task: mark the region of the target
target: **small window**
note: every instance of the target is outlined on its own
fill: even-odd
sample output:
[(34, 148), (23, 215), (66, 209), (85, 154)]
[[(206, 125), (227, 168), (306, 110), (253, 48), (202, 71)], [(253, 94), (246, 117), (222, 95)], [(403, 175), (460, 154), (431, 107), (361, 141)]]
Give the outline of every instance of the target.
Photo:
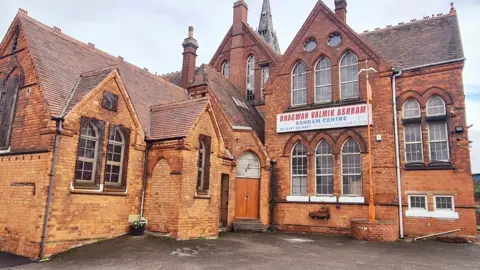
[(81, 131), (79, 143), (77, 162), (75, 177), (76, 181), (90, 182), (94, 183), (98, 154), (98, 148), (99, 138), (98, 133), (96, 128), (91, 122), (85, 121), (81, 127)]
[(336, 32), (329, 36), (328, 42), (328, 46), (333, 47), (338, 47), (342, 42), (342, 38), (340, 34)]
[(422, 139), (421, 124), (413, 124), (411, 125), (405, 125), (404, 130), (405, 149), (405, 153), (406, 163), (423, 163), (423, 150)]
[(102, 107), (108, 110), (117, 112), (116, 111), (118, 110), (118, 95), (105, 91), (104, 94), (102, 101)]
[(108, 144), (107, 151), (107, 160), (105, 174), (104, 178), (106, 186), (107, 185), (121, 186), (122, 182), (123, 165), (125, 148), (125, 141), (123, 133), (119, 129), (115, 127), (111, 127), (110, 131)]
[(438, 96), (434, 96), (428, 101), (427, 106), (427, 116), (431, 117), (432, 116), (439, 116), (446, 115), (446, 108), (444, 100), (440, 97)]
[(420, 110), (420, 106), (418, 102), (417, 101), (413, 99), (410, 99), (406, 101), (403, 107), (403, 119), (409, 119), (416, 118), (420, 118), (421, 114)]
[(326, 103), (332, 101), (332, 71), (331, 62), (327, 57), (322, 57), (318, 62), (316, 66), (315, 73), (315, 103)]
[(298, 62), (294, 68), (292, 75), (292, 106), (305, 105), (307, 104), (307, 69), (306, 65), (302, 62)]
[(261, 90), (261, 98), (260, 96), (261, 102), (264, 102), (265, 100), (264, 92), (264, 88), (266, 84), (269, 79), (270, 75), (270, 70), (269, 66), (265, 66), (267, 67), (262, 67), (262, 73)]
[(425, 195), (410, 195), (408, 196), (409, 200), (409, 209), (412, 210), (427, 210), (427, 196)]
[(248, 59), (247, 63), (246, 74), (247, 74), (246, 81), (247, 97), (247, 101), (254, 101), (255, 99), (255, 67), (256, 63), (255, 56), (250, 56)]
[(361, 158), (360, 147), (357, 142), (350, 138), (342, 147), (342, 167), (343, 189), (343, 195), (350, 195), (357, 196), (362, 195), (362, 177)]
[(318, 146), (316, 152), (316, 193), (318, 196), (323, 195), (333, 195), (333, 172), (334, 168), (333, 159), (333, 152), (331, 146), (327, 142), (323, 140)]
[(452, 196), (440, 196), (436, 195), (438, 196), (434, 196), (434, 201), (435, 211), (455, 211), (454, 202), (454, 197)]
[(250, 152), (247, 152), (240, 156), (237, 162), (236, 176), (242, 178), (252, 178), (256, 179), (260, 178), (260, 163), (256, 155)]
[(234, 97), (232, 97), (232, 98), (237, 106), (244, 109), (249, 110), (249, 109), (245, 102), (241, 101), (238, 99)]
[(430, 157), (432, 162), (449, 162), (450, 160), (448, 139), (447, 124), (446, 122), (436, 122), (428, 124), (429, 133), (430, 151)]
[(228, 79), (229, 79), (230, 71), (230, 65), (228, 61), (225, 61), (222, 65), (221, 71), (222, 75), (223, 75)]
[(307, 151), (304, 145), (299, 142), (294, 147), (292, 152), (291, 163), (292, 178), (291, 189), (291, 194), (295, 196), (295, 195), (300, 196), (305, 196), (307, 193)]
[(200, 135), (199, 140), (198, 162), (197, 165), (197, 194), (208, 194), (209, 192), (210, 173), (211, 139), (210, 137), (204, 135)]
[(359, 87), (358, 66), (358, 59), (356, 55), (351, 52), (347, 52), (343, 57), (341, 61), (340, 70), (341, 92), (341, 99), (352, 99), (360, 97)]
[(307, 52), (311, 52), (316, 49), (317, 45), (317, 43), (315, 39), (310, 39), (306, 41), (304, 45), (304, 50)]

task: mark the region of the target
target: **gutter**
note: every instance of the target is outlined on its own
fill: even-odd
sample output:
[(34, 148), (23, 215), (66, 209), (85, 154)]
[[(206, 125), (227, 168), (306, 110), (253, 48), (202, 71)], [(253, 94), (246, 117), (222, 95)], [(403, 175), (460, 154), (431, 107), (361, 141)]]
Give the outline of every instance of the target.
[(403, 74), (403, 70), (398, 70), (398, 71), (394, 69), (392, 75), (392, 97), (393, 105), (394, 127), (395, 151), (396, 168), (397, 190), (398, 197), (399, 233), (399, 238), (403, 240), (404, 236), (403, 211), (402, 196), (401, 173), (400, 168), (400, 154), (399, 143), (398, 120), (397, 109), (396, 86), (396, 78)]
[(144, 208), (146, 189), (147, 182), (148, 164), (148, 159), (149, 151), (153, 144), (147, 141), (147, 144), (145, 152), (144, 162), (143, 179), (141, 195), (141, 204), (140, 215), (140, 219), (141, 221), (144, 216)]
[(271, 160), (271, 165), (270, 184), (270, 191), (271, 195), (270, 206), (270, 223), (269, 230), (274, 233), (275, 229), (274, 214), (274, 210), (276, 202), (276, 174), (275, 176), (276, 164), (277, 164), (276, 160)]
[(422, 65), (406, 68), (400, 69), (403, 71), (408, 71), (421, 68), (429, 67), (439, 65), (447, 64), (464, 61), (467, 59), (465, 58), (458, 58), (460, 59), (455, 59), (451, 60), (443, 61), (432, 63)]
[(50, 173), (50, 179), (48, 193), (47, 202), (45, 210), (45, 214), (43, 227), (41, 239), (40, 252), (40, 260), (44, 260), (45, 252), (44, 254), (48, 227), (48, 223), (50, 215), (50, 209), (52, 200), (53, 190), (53, 186), (55, 177), (58, 148), (60, 141), (61, 134), (63, 129), (63, 124), (64, 118), (63, 114), (59, 117), (52, 117), (52, 121), (53, 120), (57, 122), (57, 128), (54, 143), (53, 156), (52, 161), (52, 165)]

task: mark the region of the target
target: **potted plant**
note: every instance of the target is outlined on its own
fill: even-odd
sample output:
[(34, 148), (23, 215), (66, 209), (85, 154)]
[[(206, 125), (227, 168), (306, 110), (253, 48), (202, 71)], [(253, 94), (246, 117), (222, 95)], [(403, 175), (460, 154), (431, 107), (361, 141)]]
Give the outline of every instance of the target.
[(147, 224), (147, 223), (146, 219), (142, 218), (138, 220), (134, 220), (130, 225), (130, 234), (134, 236), (140, 236), (144, 235), (145, 228)]

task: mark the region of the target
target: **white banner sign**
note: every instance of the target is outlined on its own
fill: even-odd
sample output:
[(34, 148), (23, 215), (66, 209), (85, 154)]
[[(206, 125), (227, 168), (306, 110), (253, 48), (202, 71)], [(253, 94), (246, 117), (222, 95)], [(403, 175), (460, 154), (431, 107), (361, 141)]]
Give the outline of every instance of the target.
[[(327, 108), (314, 110), (293, 112), (277, 115), (277, 133), (281, 133), (302, 131), (326, 129), (341, 128), (345, 127), (368, 126), (368, 119), (367, 104), (358, 104), (360, 105), (355, 105)], [(372, 108), (370, 104), (370, 110)]]

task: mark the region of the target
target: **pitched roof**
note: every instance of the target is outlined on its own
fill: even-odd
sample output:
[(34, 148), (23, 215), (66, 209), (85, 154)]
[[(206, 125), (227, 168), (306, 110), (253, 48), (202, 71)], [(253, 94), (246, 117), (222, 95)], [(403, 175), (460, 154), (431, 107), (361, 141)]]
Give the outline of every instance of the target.
[[(37, 71), (51, 115), (60, 115), (81, 75), (87, 72), (99, 70), (114, 66), (118, 69), (144, 130), (148, 127), (149, 109), (151, 105), (169, 103), (188, 99), (184, 89), (168, 82), (163, 79), (124, 61), (118, 57), (114, 57), (67, 36), (44, 25), (27, 16), (19, 14), (18, 17)], [(82, 81), (80, 83), (91, 84), (92, 82)]]
[[(162, 140), (186, 137), (203, 110), (204, 110), (209, 100), (208, 98), (202, 98), (162, 105), (156, 105), (151, 108), (150, 125), (150, 133), (148, 137), (149, 139), (158, 140)], [(175, 123), (172, 122), (174, 118)]]
[(463, 59), (464, 55), (458, 20), (456, 14), (448, 14), (417, 21), (413, 20), (412, 22), (371, 32), (366, 32), (359, 35), (372, 46), (395, 68), (409, 68), (429, 64), (439, 63), (447, 61)]
[[(239, 127), (250, 128), (255, 131), (261, 140), (264, 140), (264, 128), (265, 124), (264, 120), (259, 113), (256, 108), (251, 105), (240, 92), (227, 78), (211, 67), (207, 65), (203, 65), (195, 70), (195, 77), (191, 85), (192, 86), (207, 84), (213, 99), (216, 100), (234, 127)], [(246, 106), (246, 108), (241, 107), (236, 104), (234, 98)], [(178, 81), (178, 78), (170, 76), (171, 81)], [(181, 77), (181, 73), (175, 72), (175, 76)]]

